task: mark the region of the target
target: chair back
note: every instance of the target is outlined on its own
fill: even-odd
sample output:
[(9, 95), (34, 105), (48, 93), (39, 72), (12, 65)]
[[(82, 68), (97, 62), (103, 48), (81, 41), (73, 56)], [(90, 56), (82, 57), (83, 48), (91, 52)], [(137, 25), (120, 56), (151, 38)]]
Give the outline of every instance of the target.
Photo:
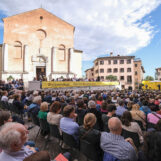
[(78, 148), (78, 144), (72, 135), (68, 134), (64, 132), (62, 132), (62, 136), (64, 143), (65, 143), (69, 146), (71, 147)]
[(96, 160), (100, 160), (99, 159), (98, 153), (95, 146), (92, 146), (94, 145), (85, 140), (81, 139), (80, 142), (80, 150), (88, 159), (98, 161)]
[(138, 133), (131, 132), (124, 129), (122, 129), (122, 134), (121, 134), (126, 140), (126, 138), (130, 138), (134, 140), (133, 141), (137, 149), (140, 145), (140, 142)]
[(56, 125), (49, 124), (50, 132), (50, 136), (52, 136), (59, 139), (62, 139), (62, 135), (61, 137), (60, 132), (58, 126)]
[(138, 120), (135, 120), (133, 121), (137, 122), (143, 132), (145, 130), (143, 126), (143, 123), (142, 122)]
[(38, 126), (40, 126), (40, 123), (38, 117), (31, 113), (30, 114), (31, 118), (33, 123), (34, 124)]
[(40, 123), (40, 128), (44, 131), (49, 131), (49, 125), (47, 121), (48, 120), (43, 119), (39, 119)]
[(104, 154), (103, 161), (120, 161), (120, 160), (116, 158), (111, 154), (110, 153), (104, 152)]

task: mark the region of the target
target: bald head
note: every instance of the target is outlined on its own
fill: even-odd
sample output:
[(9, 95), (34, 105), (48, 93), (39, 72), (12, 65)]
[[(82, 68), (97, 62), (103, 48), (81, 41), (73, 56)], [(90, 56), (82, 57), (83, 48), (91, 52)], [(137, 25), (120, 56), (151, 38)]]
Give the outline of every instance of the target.
[(116, 117), (111, 117), (113, 118), (110, 118), (108, 122), (108, 126), (110, 130), (110, 132), (116, 134), (120, 135), (122, 131), (122, 125), (120, 120)]

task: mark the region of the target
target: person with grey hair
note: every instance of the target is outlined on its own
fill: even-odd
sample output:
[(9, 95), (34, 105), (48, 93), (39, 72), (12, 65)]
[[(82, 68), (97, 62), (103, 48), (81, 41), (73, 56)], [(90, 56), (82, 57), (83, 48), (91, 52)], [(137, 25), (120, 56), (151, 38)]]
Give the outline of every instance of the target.
[(103, 124), (101, 112), (96, 109), (96, 105), (95, 101), (91, 100), (88, 102), (88, 106), (87, 113), (92, 113), (96, 116), (97, 120), (95, 125), (94, 128), (95, 129), (102, 131), (103, 129)]
[(108, 128), (110, 129), (110, 133), (104, 132), (101, 133), (101, 141), (100, 145), (103, 151), (106, 153), (110, 154), (120, 160), (136, 161), (137, 159), (135, 148), (135, 146), (132, 139), (131, 138), (127, 138), (125, 141), (124, 139), (121, 135), (122, 129), (122, 125), (120, 120), (116, 117), (113, 117), (109, 119), (108, 124)]
[(0, 160), (3, 161), (21, 161), (25, 158), (29, 156), (35, 152), (37, 151), (32, 147), (28, 146), (24, 146), (24, 143), (27, 141), (28, 131), (22, 124), (16, 123), (7, 123), (1, 128), (0, 133), (0, 147), (2, 150), (2, 152), (0, 154)]
[(39, 111), (40, 111), (40, 106), (42, 101), (41, 96), (36, 96), (36, 98), (35, 96), (32, 104), (30, 104), (30, 105), (27, 110), (28, 110), (29, 115), (30, 114), (34, 114), (32, 115), (37, 116)]

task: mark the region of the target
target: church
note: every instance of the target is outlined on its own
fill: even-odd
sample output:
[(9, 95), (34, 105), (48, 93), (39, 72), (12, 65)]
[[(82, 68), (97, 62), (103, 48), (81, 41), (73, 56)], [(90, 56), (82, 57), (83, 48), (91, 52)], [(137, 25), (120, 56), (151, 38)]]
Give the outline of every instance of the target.
[(4, 31), (3, 44), (0, 45), (0, 79), (5, 80), (11, 75), (14, 79), (24, 79), (24, 81), (31, 81), (35, 79), (39, 80), (45, 77), (49, 81), (60, 77), (67, 78), (82, 78), (82, 56), (83, 52), (74, 48), (74, 35), (75, 27), (49, 12), (42, 8), (34, 10), (8, 17), (3, 18), (4, 26)]

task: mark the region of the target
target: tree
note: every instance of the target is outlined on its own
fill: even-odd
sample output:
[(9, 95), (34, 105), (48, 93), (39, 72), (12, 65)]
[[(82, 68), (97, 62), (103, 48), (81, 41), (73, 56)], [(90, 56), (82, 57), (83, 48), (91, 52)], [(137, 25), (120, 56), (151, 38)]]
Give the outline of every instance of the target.
[(146, 76), (144, 80), (147, 81), (154, 81), (154, 78), (151, 76)]
[(113, 81), (117, 81), (117, 76), (109, 75), (107, 77), (106, 75), (106, 80)]

